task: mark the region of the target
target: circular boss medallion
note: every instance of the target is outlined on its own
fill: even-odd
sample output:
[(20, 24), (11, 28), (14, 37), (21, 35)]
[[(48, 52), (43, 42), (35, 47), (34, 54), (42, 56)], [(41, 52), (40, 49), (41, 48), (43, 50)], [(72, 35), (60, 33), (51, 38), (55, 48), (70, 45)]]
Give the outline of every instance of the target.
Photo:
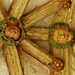
[(2, 21), (0, 21), (0, 36), (1, 40), (3, 40), (6, 45), (11, 46), (16, 44), (16, 45), (20, 43), (25, 36), (26, 32), (23, 30), (23, 26), (24, 26), (22, 22), (21, 21), (14, 18), (9, 18), (9, 19)]
[(71, 45), (73, 41), (73, 30), (72, 32), (69, 28), (69, 25), (65, 23), (57, 23), (53, 24), (50, 28), (50, 33), (49, 37), (50, 43), (51, 45), (57, 48), (65, 48), (69, 46), (67, 45)]

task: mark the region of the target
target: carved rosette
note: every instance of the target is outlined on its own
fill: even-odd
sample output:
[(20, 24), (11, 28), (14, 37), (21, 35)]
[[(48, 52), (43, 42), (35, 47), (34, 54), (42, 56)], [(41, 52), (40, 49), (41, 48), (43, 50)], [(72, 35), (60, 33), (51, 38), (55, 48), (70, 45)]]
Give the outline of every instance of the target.
[(62, 9), (66, 10), (70, 8), (71, 6), (71, 0), (59, 0), (59, 7)]
[(51, 66), (55, 71), (59, 71), (63, 69), (64, 67), (64, 63), (62, 59), (58, 58), (54, 58), (51, 64)]

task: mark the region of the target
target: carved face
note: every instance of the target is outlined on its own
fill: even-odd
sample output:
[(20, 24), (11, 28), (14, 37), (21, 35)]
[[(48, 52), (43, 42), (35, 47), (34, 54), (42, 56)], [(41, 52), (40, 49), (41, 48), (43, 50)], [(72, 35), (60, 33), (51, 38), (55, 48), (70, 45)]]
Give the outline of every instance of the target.
[(4, 42), (7, 46), (11, 46), (20, 44), (20, 43), (23, 39), (24, 37), (25, 39), (26, 32), (23, 28), (24, 25), (21, 21), (11, 17), (11, 18), (8, 19), (3, 21), (0, 21), (1, 26), (0, 27), (0, 36), (2, 40), (3, 42), (4, 40)]
[(8, 26), (7, 28), (6, 26), (5, 33), (6, 37), (9, 38), (14, 38), (12, 39), (17, 40), (20, 36), (20, 29), (18, 27), (14, 26)]
[(69, 33), (65, 27), (58, 27), (54, 29), (52, 37), (55, 42), (59, 44), (63, 44), (71, 40), (72, 40), (73, 36)]

